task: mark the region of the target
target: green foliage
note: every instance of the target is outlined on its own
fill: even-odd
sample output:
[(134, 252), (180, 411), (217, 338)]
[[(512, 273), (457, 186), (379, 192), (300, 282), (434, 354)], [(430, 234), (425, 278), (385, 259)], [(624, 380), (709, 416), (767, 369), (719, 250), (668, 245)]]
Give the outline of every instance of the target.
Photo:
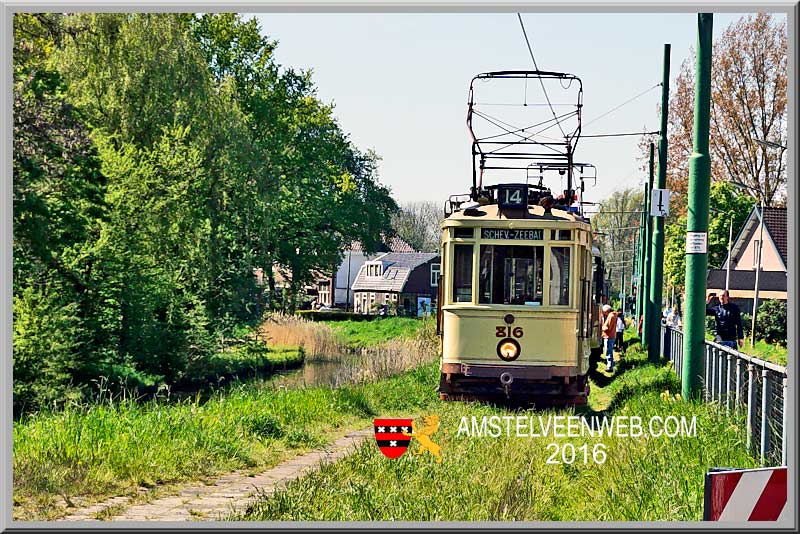
[(13, 390), (15, 402), (29, 410), (52, 406), (59, 406), (71, 399), (79, 398), (80, 390), (72, 379), (83, 370), (84, 362), (80, 360), (81, 326), (76, 316), (77, 305), (63, 300), (52, 288), (46, 286), (40, 289), (29, 286), (14, 296), (13, 340), (14, 346), (14, 375)]
[(780, 344), (785, 346), (787, 341), (787, 308), (786, 301), (772, 300), (764, 300), (759, 307), (756, 322), (756, 337), (770, 343)]
[[(55, 399), (71, 382), (76, 392), (100, 377), (117, 386), (180, 383), (198, 375), (194, 370), (208, 366), (238, 325), (258, 320), (258, 294), (252, 270), (261, 266), (270, 278), (274, 266), (288, 272), (290, 308), (303, 284), (339, 263), (342, 250), (354, 239), (373, 249), (397, 207), (376, 176), (377, 155), (356, 149), (333, 117), (332, 107), (317, 100), (310, 74), (280, 67), (273, 58), (275, 43), (260, 35), (256, 19), (245, 21), (235, 14), (17, 14), (14, 18), (14, 302), (50, 316), (70, 332), (75, 343), (51, 352), (56, 373), (34, 381), (23, 360), (15, 361), (15, 411)], [(45, 347), (50, 330), (29, 321), (15, 330), (14, 346)], [(75, 321), (66, 326), (61, 318), (70, 313)]]
[[(740, 194), (739, 190), (727, 182), (716, 181), (711, 184), (709, 204), (715, 211), (710, 213), (708, 233), (708, 268), (721, 268), (727, 254), (731, 220), (733, 225), (733, 239), (734, 241), (756, 202), (751, 196)], [(680, 291), (683, 291), (685, 280), (685, 250), (686, 216), (682, 215), (676, 218), (670, 216), (665, 227), (664, 277)]]

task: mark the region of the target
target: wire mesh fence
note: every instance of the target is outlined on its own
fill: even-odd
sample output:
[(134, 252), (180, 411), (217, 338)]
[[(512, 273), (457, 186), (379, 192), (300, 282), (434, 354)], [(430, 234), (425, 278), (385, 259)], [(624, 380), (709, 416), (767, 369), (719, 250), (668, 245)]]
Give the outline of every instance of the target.
[[(786, 465), (787, 446), (784, 429), (786, 425), (787, 371), (785, 367), (759, 359), (705, 339), (704, 344), (702, 373), (703, 397), (707, 402), (716, 402), (730, 414), (744, 415), (747, 427), (747, 448), (765, 466)], [(661, 356), (672, 361), (679, 380), (682, 376), (684, 365), (683, 332), (662, 323), (660, 340)]]

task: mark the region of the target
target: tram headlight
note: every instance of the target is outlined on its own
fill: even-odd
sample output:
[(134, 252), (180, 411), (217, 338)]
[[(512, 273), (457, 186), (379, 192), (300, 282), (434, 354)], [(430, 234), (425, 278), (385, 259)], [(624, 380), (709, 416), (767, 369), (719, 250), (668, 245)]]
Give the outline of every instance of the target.
[(497, 346), (497, 353), (499, 357), (505, 361), (512, 361), (517, 359), (520, 354), (520, 346), (518, 342), (511, 338), (507, 338), (500, 340)]

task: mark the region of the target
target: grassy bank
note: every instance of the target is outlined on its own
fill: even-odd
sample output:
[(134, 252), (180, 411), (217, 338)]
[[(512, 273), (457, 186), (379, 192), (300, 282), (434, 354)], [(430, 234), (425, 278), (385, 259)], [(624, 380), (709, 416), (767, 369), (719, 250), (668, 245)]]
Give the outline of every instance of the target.
[(419, 319), (403, 317), (387, 317), (375, 319), (371, 321), (339, 321), (327, 323), (333, 330), (348, 346), (356, 348), (372, 347), (393, 339), (407, 339), (414, 338), (422, 328), (433, 326), (433, 319)]
[[(584, 413), (599, 415), (638, 415), (646, 422), (653, 416), (696, 417), (696, 437), (588, 437), (565, 439), (519, 437), (479, 438), (457, 434), (461, 417), (518, 415), (508, 410), (479, 404), (430, 402), (419, 406), (441, 416), (441, 426), (433, 441), (442, 446), (443, 463), (437, 464), (431, 455), (414, 456), (408, 452), (396, 461), (383, 457), (373, 442), (365, 444), (354, 455), (290, 484), (286, 490), (259, 501), (244, 514), (231, 519), (258, 520), (470, 520), (589, 520), (612, 521), (700, 520), (702, 513), (703, 477), (709, 466), (755, 467), (755, 462), (745, 452), (741, 429), (712, 405), (675, 401), (675, 379), (669, 367), (647, 365), (643, 354), (635, 352), (621, 362), (615, 377), (600, 373), (591, 396), (601, 399)], [(590, 446), (587, 463), (579, 453), (576, 462), (547, 464), (553, 450), (546, 447), (550, 443)], [(595, 444), (604, 444), (608, 459), (597, 465), (590, 454)], [(571, 409), (548, 413), (572, 414)], [(435, 394), (429, 388), (428, 399)]]
[(345, 430), (368, 426), (375, 415), (416, 413), (419, 409), (436, 400), (430, 387), (438, 377), (437, 364), (430, 364), (382, 381), (335, 389), (324, 387), (294, 390), (276, 389), (268, 382), (244, 384), (220, 392), (204, 403), (185, 401), (167, 404), (157, 401), (138, 403), (131, 400), (90, 406), (74, 406), (58, 413), (40, 413), (17, 422), (14, 426), (14, 517), (25, 520), (55, 518), (65, 515), (62, 498), (89, 503), (113, 495), (132, 494), (140, 487), (202, 479), (240, 468), (264, 469), (305, 450), (319, 447), (331, 441)]

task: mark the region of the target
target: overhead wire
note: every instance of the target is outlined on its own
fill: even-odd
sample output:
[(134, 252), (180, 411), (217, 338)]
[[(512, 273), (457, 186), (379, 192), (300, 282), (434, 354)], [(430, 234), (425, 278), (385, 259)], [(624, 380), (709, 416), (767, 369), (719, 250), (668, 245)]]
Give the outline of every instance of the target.
[[(660, 82), (640, 93), (619, 105), (586, 123), (584, 127), (604, 117), (617, 110), (647, 93), (657, 87), (662, 85)], [(585, 137), (584, 135), (580, 137)]]
[[(529, 52), (535, 68), (538, 72), (538, 66), (535, 59), (530, 42), (527, 35), (520, 13), (517, 13), (518, 17), (523, 33)], [(543, 82), (541, 76), (539, 79), (543, 92), (554, 118), (556, 117), (556, 114), (551, 103)], [(562, 127), (560, 122), (556, 118), (556, 122), (563, 136), (567, 139), (567, 136)]]
[(661, 133), (657, 131), (652, 131), (650, 132), (641, 132), (619, 133), (602, 134), (588, 135), (581, 135), (581, 138), (592, 138), (615, 137), (630, 136), (653, 135)]

